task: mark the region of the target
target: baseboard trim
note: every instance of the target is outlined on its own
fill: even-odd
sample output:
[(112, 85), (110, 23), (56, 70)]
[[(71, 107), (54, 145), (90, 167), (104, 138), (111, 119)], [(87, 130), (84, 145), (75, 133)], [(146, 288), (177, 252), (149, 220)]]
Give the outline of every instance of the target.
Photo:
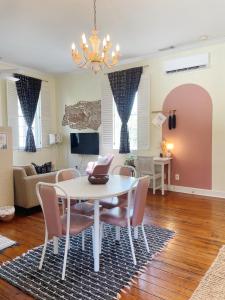
[(219, 191), (213, 190), (203, 189), (188, 187), (172, 185), (168, 188), (166, 185), (166, 189), (170, 191), (183, 193), (199, 195), (204, 196), (214, 197), (221, 198), (225, 198), (225, 192), (223, 191)]

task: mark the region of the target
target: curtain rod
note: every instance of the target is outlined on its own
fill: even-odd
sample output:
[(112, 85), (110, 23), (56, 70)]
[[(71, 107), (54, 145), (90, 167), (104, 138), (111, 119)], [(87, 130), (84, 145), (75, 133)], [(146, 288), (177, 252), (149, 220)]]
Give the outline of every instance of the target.
[[(146, 68), (150, 66), (148, 65), (142, 65), (144, 66), (139, 66), (140, 67)], [(107, 75), (113, 72), (107, 72), (109, 73), (104, 73), (104, 75)], [(124, 70), (126, 70), (125, 68)], [(132, 66), (132, 68), (133, 68), (133, 67)], [(134, 68), (135, 68), (135, 67), (134, 66)], [(121, 71), (122, 71), (122, 70), (121, 69)], [(116, 71), (115, 70), (115, 72), (116, 72)], [(137, 67), (138, 67), (138, 66), (137, 66)]]
[[(49, 81), (43, 79), (39, 77), (40, 78), (32, 76), (20, 73), (17, 72), (16, 74), (22, 75), (25, 76), (30, 77), (41, 80), (41, 81), (46, 82), (48, 83)], [(15, 73), (14, 72), (14, 74), (15, 74)]]

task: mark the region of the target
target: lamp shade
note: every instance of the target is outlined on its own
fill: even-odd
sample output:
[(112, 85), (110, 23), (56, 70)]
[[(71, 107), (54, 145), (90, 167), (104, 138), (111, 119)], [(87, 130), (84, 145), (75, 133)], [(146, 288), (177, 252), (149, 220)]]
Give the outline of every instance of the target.
[(174, 144), (172, 143), (167, 143), (166, 147), (168, 151), (172, 151), (174, 148)]

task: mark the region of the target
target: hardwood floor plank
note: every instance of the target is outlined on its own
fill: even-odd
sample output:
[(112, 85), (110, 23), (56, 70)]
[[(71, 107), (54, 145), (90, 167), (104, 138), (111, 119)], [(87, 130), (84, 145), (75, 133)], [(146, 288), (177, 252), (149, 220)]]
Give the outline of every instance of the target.
[[(130, 289), (126, 289), (127, 293), (121, 293), (121, 300), (188, 300), (203, 276), (217, 255), (220, 248), (225, 242), (225, 224), (224, 220), (225, 210), (225, 201), (221, 199), (192, 195), (169, 192), (163, 197), (159, 194), (153, 195), (149, 192), (147, 201), (145, 221), (148, 224), (152, 224), (175, 231), (175, 236), (168, 244), (163, 251), (155, 256), (148, 266), (145, 272), (139, 276), (136, 283)], [(18, 242), (19, 246), (14, 247), (7, 249), (0, 254), (0, 262), (4, 262), (22, 254), (28, 250), (37, 246), (43, 244), (44, 234), (44, 224), (41, 212), (37, 212), (30, 216), (16, 216), (12, 222), (8, 223), (1, 223), (0, 230), (0, 234), (4, 235)], [(0, 299), (5, 300), (12, 300), (17, 299), (30, 300), (32, 298), (13, 286), (0, 279)]]

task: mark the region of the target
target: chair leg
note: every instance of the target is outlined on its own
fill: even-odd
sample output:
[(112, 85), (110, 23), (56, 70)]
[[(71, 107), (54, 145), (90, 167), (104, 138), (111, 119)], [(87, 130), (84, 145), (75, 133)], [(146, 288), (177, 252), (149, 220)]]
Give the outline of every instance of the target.
[(100, 248), (100, 255), (102, 252), (102, 242), (104, 231), (104, 224), (105, 223), (101, 222), (100, 227), (100, 245), (99, 250)]
[(102, 228), (101, 237), (103, 240), (104, 236), (104, 223), (102, 221)]
[(128, 232), (130, 243), (132, 255), (134, 264), (135, 266), (137, 264), (136, 260), (136, 256), (135, 255), (133, 243), (132, 239), (131, 228), (129, 224), (128, 226)]
[(63, 198), (62, 200), (62, 210), (63, 216), (65, 213), (65, 203)]
[(145, 244), (147, 249), (148, 254), (150, 251), (146, 236), (144, 228), (144, 226), (142, 223), (141, 228), (142, 226), (142, 231), (144, 239)]
[(68, 253), (69, 243), (69, 236), (70, 235), (66, 236), (65, 250), (64, 257), (63, 267), (62, 276), (62, 280), (66, 279), (65, 278), (66, 266)]
[(48, 239), (48, 235), (46, 230), (45, 235), (45, 239), (44, 246), (42, 252), (41, 259), (39, 265), (39, 270), (43, 269), (42, 268), (44, 259), (47, 246)]
[(116, 241), (120, 241), (120, 227), (118, 226), (116, 226)]
[(85, 231), (82, 231), (82, 251), (86, 250), (85, 249)]
[(155, 194), (156, 188), (156, 180), (154, 176), (153, 178), (153, 194)]
[(55, 237), (54, 235), (53, 240), (53, 245), (54, 251), (53, 249), (54, 253), (54, 254), (58, 254), (58, 237)]
[(69, 251), (71, 247), (71, 243), (70, 238), (69, 236), (69, 242), (68, 249)]
[(93, 258), (95, 254), (94, 253), (94, 235), (95, 237), (94, 232), (94, 228), (92, 225), (91, 229), (92, 227), (92, 244), (93, 254)]
[(138, 227), (137, 225), (134, 229), (134, 239), (137, 240), (138, 238)]

